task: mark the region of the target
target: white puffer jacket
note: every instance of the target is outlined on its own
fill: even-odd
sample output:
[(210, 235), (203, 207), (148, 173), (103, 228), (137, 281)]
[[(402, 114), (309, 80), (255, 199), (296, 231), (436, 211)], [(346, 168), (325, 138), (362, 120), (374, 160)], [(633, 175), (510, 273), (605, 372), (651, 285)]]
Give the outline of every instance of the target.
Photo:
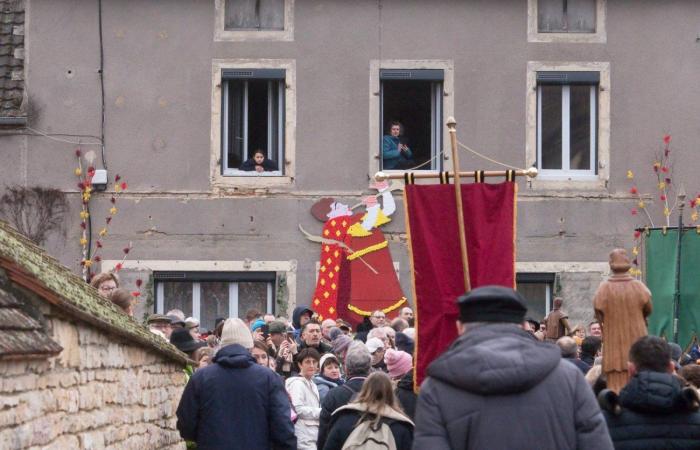
[(319, 421), (321, 410), (319, 392), (314, 382), (303, 377), (299, 376), (290, 378), (286, 380), (286, 388), (289, 394), (298, 417), (295, 427), (295, 433), (297, 437), (297, 446), (299, 450), (316, 450), (316, 443), (318, 435)]

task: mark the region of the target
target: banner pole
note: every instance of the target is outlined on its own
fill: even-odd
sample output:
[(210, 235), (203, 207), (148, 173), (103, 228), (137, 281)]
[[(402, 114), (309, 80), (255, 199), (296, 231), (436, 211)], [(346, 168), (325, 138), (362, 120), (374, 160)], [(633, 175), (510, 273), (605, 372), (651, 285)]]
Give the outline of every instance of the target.
[(446, 124), (449, 130), (451, 145), (451, 149), (453, 164), (454, 181), (456, 205), (456, 209), (459, 232), (460, 249), (462, 264), (465, 292), (469, 292), (471, 289), (470, 285), (469, 270), (466, 236), (464, 226), (463, 207), (461, 189), (459, 167), (459, 156), (457, 147), (456, 126), (456, 120), (452, 117), (448, 117)]
[(680, 286), (681, 257), (683, 226), (683, 214), (686, 194), (682, 188), (681, 191), (678, 195), (679, 214), (678, 221), (678, 227), (677, 231), (678, 235), (677, 242), (676, 268), (675, 275), (675, 287), (673, 307), (673, 342), (678, 343), (678, 324), (679, 318)]

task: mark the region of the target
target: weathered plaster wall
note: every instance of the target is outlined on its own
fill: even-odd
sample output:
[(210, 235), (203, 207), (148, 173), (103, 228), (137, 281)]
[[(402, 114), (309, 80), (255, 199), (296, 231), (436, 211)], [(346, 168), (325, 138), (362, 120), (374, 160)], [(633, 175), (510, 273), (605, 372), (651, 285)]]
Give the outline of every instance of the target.
[(55, 314), (56, 311), (46, 310), (51, 337), (65, 349), (58, 356), (45, 360), (30, 360), (0, 361), (0, 449), (69, 449), (134, 448), (185, 449), (184, 443), (175, 427), (175, 411), (185, 383), (185, 377), (181, 367), (141, 348), (122, 341), (99, 330)]
[[(299, 222), (311, 231), (321, 230), (307, 212), (314, 199), (332, 195), (355, 204), (368, 183), (369, 60), (396, 59), (441, 59), (454, 61), (454, 102), (460, 140), (498, 160), (517, 166), (525, 165), (525, 106), (527, 61), (611, 63), (611, 143), (610, 178), (607, 188), (597, 192), (579, 191), (574, 183), (567, 191), (533, 191), (521, 180), (517, 253), (520, 261), (605, 261), (611, 247), (631, 244), (630, 232), (634, 224), (627, 211), (634, 203), (627, 193), (626, 169), (646, 175), (664, 132), (672, 133), (676, 175), (691, 193), (700, 163), (694, 154), (700, 134), (695, 118), (700, 116), (700, 94), (696, 80), (700, 67), (697, 41), (700, 3), (690, 0), (669, 1), (633, 0), (607, 2), (607, 42), (603, 44), (527, 43), (527, 1), (505, 1), (296, 1), (293, 42), (214, 42), (214, 2), (125, 0), (103, 3), (105, 62), (107, 160), (111, 174), (120, 173), (131, 186), (107, 239), (103, 258), (118, 259), (125, 243), (134, 241), (133, 257), (145, 259), (299, 260), (298, 302), (307, 302), (312, 292), (318, 247), (305, 241), (295, 228)], [(220, 196), (211, 193), (209, 181), (211, 71), (212, 59), (268, 58), (296, 60), (296, 182), (288, 188)], [(28, 9), (27, 74), (29, 94), (38, 111), (31, 126), (56, 133), (99, 134), (98, 44), (96, 3), (85, 0), (30, 0)], [(27, 178), (72, 191), (73, 146), (35, 137), (28, 138)], [(406, 246), (398, 241), (390, 246), (395, 260), (400, 261), (402, 286), (410, 292)], [(78, 244), (51, 249), (65, 263), (76, 266)], [(497, 168), (472, 156), (462, 154), (462, 167)], [(404, 226), (400, 205), (388, 232), (402, 233)], [(104, 212), (109, 207), (104, 199), (96, 199), (95, 211)], [(2, 150), (17, 143), (0, 137)], [(77, 232), (77, 215), (68, 228)]]

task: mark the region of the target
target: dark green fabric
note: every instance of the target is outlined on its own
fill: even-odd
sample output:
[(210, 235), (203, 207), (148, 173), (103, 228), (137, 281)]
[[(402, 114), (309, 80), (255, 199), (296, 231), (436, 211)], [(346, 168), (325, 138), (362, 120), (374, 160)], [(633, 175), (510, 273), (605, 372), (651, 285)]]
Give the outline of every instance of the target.
[[(675, 288), (675, 278), (678, 234), (676, 229), (668, 229), (665, 235), (661, 230), (652, 230), (645, 237), (645, 273), (646, 283), (652, 294), (653, 312), (649, 319), (649, 333), (653, 335), (664, 336), (672, 341), (673, 336), (673, 303)], [(678, 343), (684, 348), (690, 344), (700, 329), (700, 235), (692, 228), (683, 232), (681, 247), (681, 292), (679, 308)]]

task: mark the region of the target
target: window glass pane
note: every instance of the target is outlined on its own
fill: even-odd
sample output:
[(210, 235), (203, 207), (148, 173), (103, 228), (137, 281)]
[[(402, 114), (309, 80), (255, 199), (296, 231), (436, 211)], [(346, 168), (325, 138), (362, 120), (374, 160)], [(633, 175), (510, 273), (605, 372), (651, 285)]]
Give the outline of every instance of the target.
[(193, 286), (191, 282), (163, 282), (164, 307), (163, 313), (173, 309), (180, 309), (186, 316), (190, 316), (193, 314), (192, 303)]
[(245, 158), (251, 158), (255, 149), (261, 149), (267, 154), (268, 145), (267, 141), (268, 133), (268, 80), (248, 80), (248, 146)]
[(267, 312), (272, 313), (272, 311), (267, 311), (267, 287), (269, 283), (265, 282), (238, 282), (238, 309), (239, 317), (243, 318), (247, 310), (252, 309), (256, 309), (262, 312)]
[(232, 168), (236, 169), (243, 163), (245, 155), (244, 148), (244, 128), (245, 84), (246, 80), (232, 80), (228, 82), (229, 106), (228, 141), (229, 141), (228, 156), (228, 168)]
[(546, 307), (547, 291), (549, 287), (547, 283), (517, 283), (517, 291), (525, 297), (528, 310), (526, 316), (527, 317), (531, 317), (536, 320), (540, 321), (546, 316)]
[(540, 98), (541, 104), (541, 129), (540, 133), (541, 145), (541, 152), (542, 160), (540, 164), (542, 169), (549, 169), (562, 170), (562, 86), (552, 85), (541, 85), (539, 87), (541, 94)]
[(566, 31), (566, 24), (564, 10), (564, 2), (567, 0), (538, 0), (537, 9), (538, 7), (538, 32), (562, 32)]
[(595, 33), (596, 29), (596, 0), (567, 0), (567, 14), (568, 32), (575, 33)]
[[(435, 167), (429, 162), (433, 156), (432, 139), (432, 109), (433, 105), (431, 87), (436, 82), (426, 81), (386, 81), (382, 82), (382, 126), (384, 138), (380, 150), (382, 157), (382, 169), (389, 170), (399, 170), (411, 168), (426, 163), (417, 170), (429, 170)], [(396, 139), (391, 140), (391, 121), (397, 121), (401, 123), (402, 129), (397, 143)], [(397, 144), (408, 146), (410, 152), (399, 152)]]
[(591, 160), (591, 153), (590, 149), (591, 139), (591, 128), (590, 124), (591, 104), (591, 86), (581, 85), (572, 85), (570, 88), (570, 170), (590, 170)]
[(216, 318), (222, 317), (229, 318), (229, 282), (200, 282), (200, 327), (209, 330), (213, 330)]
[(260, 27), (263, 29), (280, 30), (284, 30), (284, 0), (259, 0), (259, 9)]

